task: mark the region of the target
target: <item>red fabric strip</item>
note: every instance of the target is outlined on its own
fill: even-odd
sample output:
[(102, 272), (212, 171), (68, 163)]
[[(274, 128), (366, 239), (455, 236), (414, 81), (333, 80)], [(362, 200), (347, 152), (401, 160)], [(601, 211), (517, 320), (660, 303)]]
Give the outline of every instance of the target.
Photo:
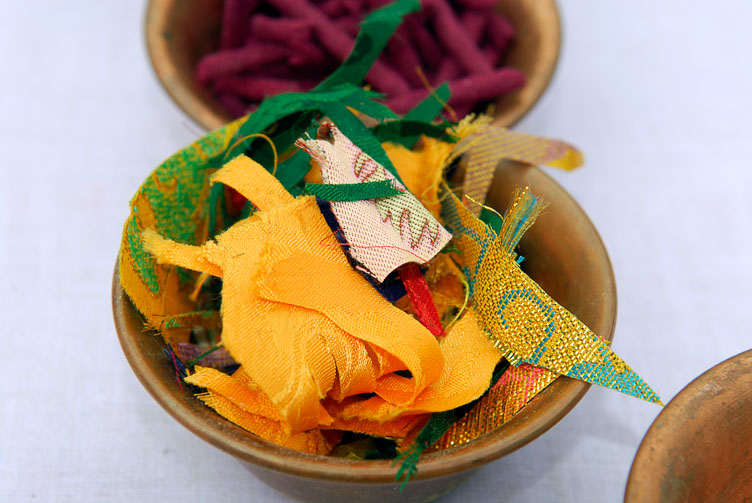
[(444, 336), (444, 330), (442, 326), (428, 286), (421, 272), (420, 267), (417, 263), (407, 263), (400, 268), (400, 277), (404, 285), (411, 303), (416, 313), (418, 319), (431, 333), (437, 337)]

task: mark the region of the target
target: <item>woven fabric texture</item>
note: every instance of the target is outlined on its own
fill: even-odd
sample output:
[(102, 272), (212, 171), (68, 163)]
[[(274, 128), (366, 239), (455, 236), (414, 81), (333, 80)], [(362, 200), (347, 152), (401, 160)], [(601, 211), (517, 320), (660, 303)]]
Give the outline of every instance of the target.
[(512, 366), (504, 373), (497, 384), (469, 411), (455, 422), (429, 451), (441, 450), (462, 445), (496, 429), (512, 418), (516, 414), (534, 397), (557, 378), (558, 374), (542, 368), (524, 363), (516, 367)]
[[(465, 174), (463, 194), (479, 202), (484, 202), (494, 174), (499, 162), (506, 159), (533, 165), (544, 165), (569, 170), (579, 167), (583, 161), (583, 156), (575, 147), (560, 141), (526, 134), (499, 127), (489, 125), (481, 131), (464, 139), (457, 147), (459, 152), (469, 148), (464, 160)], [(478, 217), (481, 210), (481, 206), (470, 206), (470, 211)]]
[[(454, 234), (456, 246), (461, 250), (465, 259), (465, 271), (472, 286), (473, 307), (493, 342), (514, 366), (526, 362), (565, 375), (617, 390), (653, 402), (661, 403), (655, 392), (618, 357), (603, 340), (591, 331), (571, 313), (557, 303), (536, 283), (521, 270), (511, 251), (504, 247), (515, 239), (497, 238), (496, 233), (472, 214), (453, 193), (444, 199), (445, 223)], [(524, 199), (533, 197), (524, 190), (512, 203), (505, 217), (515, 220), (514, 211), (530, 211)]]
[[(130, 299), (152, 328), (162, 329), (170, 317), (194, 311), (193, 305), (187, 298), (189, 293), (185, 288), (184, 278), (172, 266), (156, 264), (152, 256), (143, 249), (142, 230), (150, 228), (157, 230), (160, 234), (177, 242), (195, 244), (203, 242), (207, 234), (207, 201), (209, 193), (209, 175), (213, 169), (210, 159), (223, 153), (241, 123), (241, 119), (214, 131), (173, 155), (153, 171), (143, 183), (131, 201), (131, 212), (124, 229), (119, 258), (120, 281)], [(183, 342), (187, 342), (187, 332), (183, 331)]]
[(302, 140), (297, 144), (310, 154), (321, 170), (323, 181), (328, 184), (348, 184), (389, 180), (404, 192), (400, 195), (379, 199), (348, 202), (342, 201), (332, 201), (331, 208), (349, 244), (351, 255), (377, 280), (382, 281), (399, 266), (408, 262), (427, 263), (450, 241), (451, 236), (419, 201), (381, 165), (366, 154), (339, 131), (335, 126), (330, 126), (329, 131), (331, 139)]
[(473, 312), (469, 310), (448, 332), (440, 342), (445, 364), (440, 378), (428, 386), (409, 404), (395, 405), (378, 396), (348, 403), (341, 411), (342, 417), (381, 421), (390, 420), (399, 416), (451, 410), (466, 404), (481, 396), (487, 389), (495, 367), (501, 358), (500, 354), (482, 331)]
[(175, 346), (175, 351), (179, 358), (183, 362), (189, 362), (205, 355), (195, 362), (203, 367), (220, 368), (228, 367), (237, 364), (224, 347), (208, 353), (211, 349), (198, 346), (196, 344), (180, 342)]

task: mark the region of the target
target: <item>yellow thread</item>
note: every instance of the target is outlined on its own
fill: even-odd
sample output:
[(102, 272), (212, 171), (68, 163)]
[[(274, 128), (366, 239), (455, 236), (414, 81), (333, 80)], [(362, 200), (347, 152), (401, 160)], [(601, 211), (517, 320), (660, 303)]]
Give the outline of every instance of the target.
[(189, 294), (189, 299), (194, 302), (197, 302), (200, 291), (203, 286), (208, 279), (209, 278), (209, 274), (203, 271), (197, 279), (194, 289), (190, 295)]
[[(463, 195), (463, 198), (470, 200), (473, 203), (482, 207), (483, 208), (488, 210), (500, 217), (503, 222), (504, 217), (497, 211), (493, 208), (477, 201), (472, 197), (467, 195)], [(517, 205), (518, 199), (513, 203), (513, 207)], [(526, 187), (525, 191), (523, 191), (523, 195), (529, 188), (530, 187)]]
[(425, 87), (429, 92), (438, 102), (442, 104), (443, 108), (447, 110), (451, 117), (454, 122), (456, 122), (459, 120), (457, 115), (454, 109), (446, 102), (438, 96), (428, 80), (425, 75), (421, 67), (416, 66), (415, 70), (422, 82)]
[(445, 328), (445, 331), (448, 332), (449, 328), (458, 320), (467, 307), (469, 300), (469, 284), (464, 276), (459, 278), (462, 283), (464, 287), (465, 297), (463, 304), (458, 312), (451, 322), (449, 322)]
[(267, 135), (260, 133), (251, 134), (238, 139), (226, 150), (222, 160), (224, 165), (228, 155), (241, 143), (250, 138), (255, 138), (253, 137), (261, 138), (265, 140), (269, 143), (271, 147), (273, 152), (274, 162), (272, 174), (275, 177), (278, 163), (278, 154), (274, 143)]

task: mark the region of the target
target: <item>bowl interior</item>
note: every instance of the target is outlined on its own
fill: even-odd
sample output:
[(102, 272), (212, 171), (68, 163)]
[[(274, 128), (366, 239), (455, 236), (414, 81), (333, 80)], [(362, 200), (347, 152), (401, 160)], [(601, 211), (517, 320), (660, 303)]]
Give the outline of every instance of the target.
[[(612, 339), (616, 313), (616, 294), (612, 269), (600, 237), (584, 212), (564, 189), (539, 169), (505, 161), (497, 169), (487, 203), (503, 212), (515, 186), (527, 186), (552, 204), (523, 238), (520, 245), (527, 273), (555, 299), (576, 315), (596, 333), (608, 340)], [(266, 442), (225, 420), (192, 396), (176, 379), (175, 371), (163, 352), (164, 344), (160, 336), (145, 330), (143, 320), (122, 291), (117, 268), (113, 280), (113, 308), (117, 332), (126, 357), (143, 385), (172, 416), (198, 436), (238, 458), (264, 468), (297, 476), (336, 481), (353, 481), (384, 484), (393, 482), (396, 469), (387, 461), (360, 461), (303, 454)], [(535, 438), (553, 425), (575, 405), (591, 385), (561, 376), (502, 427), (465, 445), (423, 456), (419, 464), (418, 480), (449, 475), (476, 467), (516, 449)]]
[[(147, 11), (146, 26), (146, 41), (150, 59), (157, 75), (165, 89), (181, 109), (205, 129), (212, 130), (232, 120), (207, 90), (196, 83), (193, 77), (196, 64), (200, 57), (216, 49), (220, 29), (223, 0), (150, 0)], [(499, 3), (498, 10), (507, 15), (517, 28), (517, 37), (506, 58), (507, 64), (521, 70), (527, 76), (527, 83), (521, 90), (502, 95), (495, 106), (499, 125), (510, 126), (520, 119), (542, 95), (553, 74), (559, 54), (560, 40), (559, 16), (554, 0), (504, 0)]]
[(747, 351), (715, 366), (686, 386), (662, 411), (651, 426), (638, 450), (629, 476), (625, 501), (633, 502), (738, 501), (752, 501), (752, 394), (752, 351)]

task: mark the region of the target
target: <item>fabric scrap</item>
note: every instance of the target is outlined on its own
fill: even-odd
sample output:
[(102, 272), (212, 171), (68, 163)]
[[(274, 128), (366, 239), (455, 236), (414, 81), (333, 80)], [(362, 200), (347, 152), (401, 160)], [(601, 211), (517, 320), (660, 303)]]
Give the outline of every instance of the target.
[(297, 144), (309, 153), (319, 166), (326, 184), (347, 184), (389, 180), (402, 190), (402, 194), (385, 199), (344, 202), (332, 201), (331, 207), (351, 248), (349, 253), (377, 280), (382, 281), (399, 266), (408, 262), (425, 263), (432, 259), (450, 240), (451, 236), (419, 201), (381, 165), (355, 145), (333, 125), (327, 128), (331, 139), (301, 140)]
[[(522, 271), (505, 244), (509, 245), (510, 239), (499, 238), (493, 230), (473, 215), (451, 192), (443, 201), (445, 223), (454, 234), (456, 246), (461, 250), (465, 259), (465, 272), (472, 287), (473, 308), (491, 340), (513, 365), (527, 363), (545, 368), (557, 373), (603, 386), (652, 402), (660, 403), (660, 399), (651, 388), (616, 355), (603, 340), (591, 331), (571, 313), (557, 303), (536, 283)], [(525, 207), (523, 200), (532, 196), (526, 191), (522, 191), (510, 206), (510, 212)]]
[(542, 368), (524, 363), (516, 367), (512, 366), (504, 373), (496, 385), (485, 395), (479, 400), (477, 404), (455, 422), (446, 432), (427, 452), (433, 452), (463, 445), (500, 427), (515, 415), (531, 400), (557, 378), (558, 374)]
[(385, 180), (377, 182), (373, 182), (346, 184), (314, 184), (306, 183), (304, 192), (309, 195), (313, 195), (321, 199), (329, 201), (342, 201), (349, 202), (370, 199), (375, 199), (399, 195), (405, 191), (394, 187), (393, 182), (389, 180)]
[[(461, 151), (470, 147), (464, 159), (465, 175), (463, 186), (463, 194), (480, 203), (484, 202), (496, 169), (499, 162), (506, 159), (532, 165), (544, 165), (569, 170), (579, 167), (583, 162), (583, 156), (574, 146), (561, 141), (535, 136), (495, 126), (489, 126), (476, 134), (464, 138), (457, 147)], [(480, 215), (481, 206), (471, 206), (470, 211), (476, 216)]]

